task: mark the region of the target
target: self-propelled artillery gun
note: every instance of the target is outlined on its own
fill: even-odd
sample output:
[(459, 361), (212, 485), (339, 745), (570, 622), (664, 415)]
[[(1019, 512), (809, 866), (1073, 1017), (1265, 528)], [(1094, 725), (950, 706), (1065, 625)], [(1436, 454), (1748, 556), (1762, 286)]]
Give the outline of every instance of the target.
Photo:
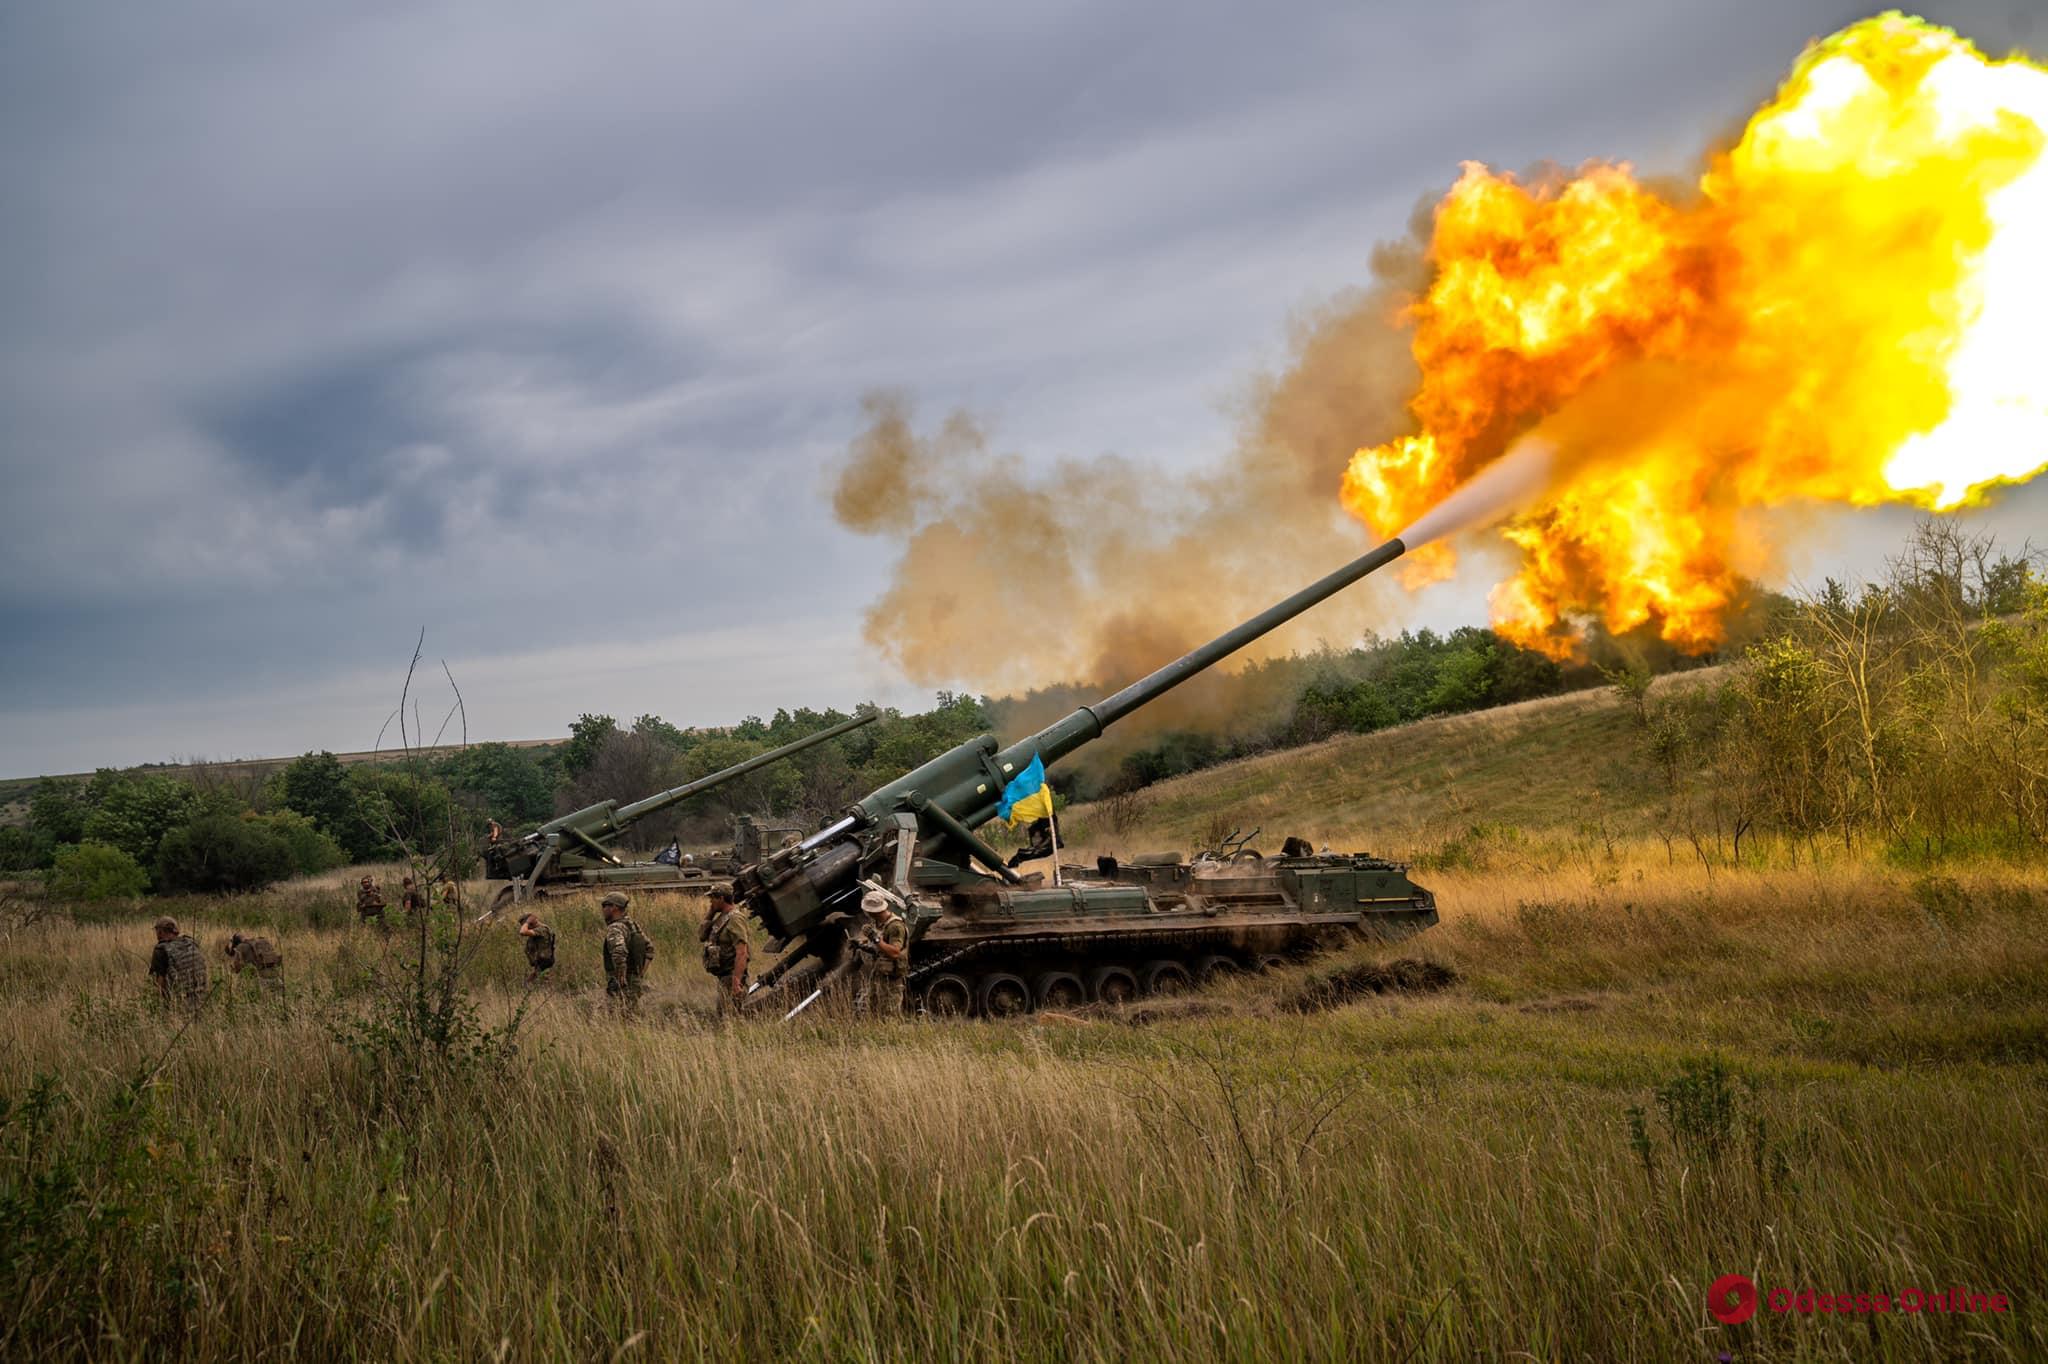
[(483, 853), (487, 877), (504, 883), (490, 897), (490, 911), (553, 892), (593, 888), (706, 893), (715, 886), (728, 886), (739, 858), (752, 860), (762, 853), (758, 826), (743, 821), (735, 855), (703, 867), (676, 861), (626, 861), (618, 854), (618, 845), (629, 828), (653, 814), (870, 723), (878, 716), (871, 710), (701, 778), (627, 804), (610, 799), (555, 818), (528, 834), (488, 845)]
[(829, 826), (739, 872), (733, 887), (783, 953), (756, 989), (788, 1001), (831, 965), (843, 963), (863, 893), (885, 887), (901, 901), (911, 926), (910, 999), (930, 1012), (1020, 1013), (1034, 1008), (1120, 1001), (1268, 963), (1359, 935), (1392, 937), (1435, 924), (1435, 896), (1409, 880), (1404, 866), (1362, 854), (1298, 853), (1269, 859), (1247, 850), (1226, 858), (1144, 859), (1126, 866), (1105, 859), (1095, 868), (1049, 885), (1043, 875), (1020, 876), (976, 831), (994, 818), (1006, 787), (1037, 758), (1048, 767), (1164, 693), (1399, 557), (1406, 547), (1395, 539), (1129, 686), (1005, 748), (987, 734), (952, 749), (864, 797)]

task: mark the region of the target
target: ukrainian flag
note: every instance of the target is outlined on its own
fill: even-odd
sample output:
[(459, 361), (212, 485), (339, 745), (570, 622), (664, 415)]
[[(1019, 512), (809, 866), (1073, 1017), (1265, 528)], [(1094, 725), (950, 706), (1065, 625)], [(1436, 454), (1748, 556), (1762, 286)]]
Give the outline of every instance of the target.
[(998, 817), (1006, 819), (1012, 828), (1053, 814), (1053, 795), (1046, 781), (1042, 759), (1035, 753), (1031, 763), (1005, 786), (997, 808)]

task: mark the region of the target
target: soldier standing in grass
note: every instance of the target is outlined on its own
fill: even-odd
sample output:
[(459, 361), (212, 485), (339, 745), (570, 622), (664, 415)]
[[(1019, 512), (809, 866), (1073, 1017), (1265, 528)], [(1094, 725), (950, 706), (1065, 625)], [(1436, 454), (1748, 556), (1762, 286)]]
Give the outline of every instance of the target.
[(156, 941), (148, 971), (164, 1003), (195, 1011), (203, 1000), (208, 984), (207, 970), (199, 944), (189, 936), (181, 934), (175, 919), (167, 916), (156, 920), (153, 926)]
[(402, 880), (401, 909), (410, 918), (422, 914), (426, 908), (426, 898), (417, 886), (414, 876), (407, 874)]
[(606, 926), (603, 949), (607, 996), (614, 1008), (628, 1015), (636, 1013), (644, 990), (644, 973), (654, 954), (653, 944), (627, 912), (629, 901), (624, 892), (612, 891), (603, 896), (601, 904)]
[(855, 995), (855, 1013), (876, 1012), (890, 1017), (902, 1013), (908, 962), (908, 925), (896, 911), (890, 895), (872, 890), (862, 898), (862, 908), (868, 920), (853, 939), (853, 947), (861, 954), (859, 983)]
[(709, 891), (709, 904), (700, 931), (705, 969), (714, 979), (719, 989), (720, 1013), (738, 1016), (744, 999), (751, 945), (745, 911), (736, 905), (730, 892), (722, 887)]
[(379, 887), (370, 875), (366, 874), (361, 879), (357, 894), (356, 909), (360, 922), (367, 924), (374, 919), (380, 928), (387, 927), (384, 915), (386, 904)]
[(270, 940), (262, 937), (249, 938), (235, 932), (224, 946), (224, 953), (229, 958), (232, 972), (239, 976), (246, 967), (255, 972), (259, 988), (263, 993), (272, 993), (282, 987), (282, 954)]
[(526, 984), (530, 988), (543, 983), (556, 963), (556, 935), (553, 929), (538, 918), (537, 914), (528, 911), (519, 922), (518, 933), (525, 940), (523, 944), (529, 968)]

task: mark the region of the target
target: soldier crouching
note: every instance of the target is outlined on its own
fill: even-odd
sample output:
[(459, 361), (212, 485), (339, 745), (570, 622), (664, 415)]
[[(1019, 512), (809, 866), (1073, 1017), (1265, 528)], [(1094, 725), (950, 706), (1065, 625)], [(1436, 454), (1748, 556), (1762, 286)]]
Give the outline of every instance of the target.
[(528, 912), (519, 921), (518, 932), (524, 941), (523, 946), (530, 970), (526, 983), (529, 989), (544, 984), (556, 963), (556, 933), (534, 913)]
[(153, 929), (156, 941), (148, 970), (162, 1001), (167, 1005), (189, 1012), (197, 1010), (204, 1000), (208, 984), (208, 976), (202, 950), (196, 940), (180, 933), (176, 920), (167, 916), (156, 919)]
[(282, 954), (270, 940), (262, 937), (248, 938), (235, 932), (222, 948), (230, 963), (231, 972), (239, 976), (245, 969), (254, 970), (260, 994), (272, 994), (282, 989)]

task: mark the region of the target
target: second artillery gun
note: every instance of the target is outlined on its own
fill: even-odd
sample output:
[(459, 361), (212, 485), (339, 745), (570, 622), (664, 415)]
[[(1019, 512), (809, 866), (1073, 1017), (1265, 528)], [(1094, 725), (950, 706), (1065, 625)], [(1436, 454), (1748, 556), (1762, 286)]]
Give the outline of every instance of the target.
[(615, 849), (625, 832), (646, 817), (872, 722), (878, 713), (869, 711), (684, 785), (623, 805), (615, 800), (601, 802), (553, 819), (529, 834), (489, 845), (483, 852), (487, 877), (504, 882), (490, 898), (490, 912), (556, 890), (612, 888), (640, 891), (687, 891), (701, 893), (729, 884), (732, 869), (761, 855), (758, 826), (743, 818), (734, 855), (701, 867), (660, 861), (626, 862)]
[(1108, 859), (1060, 886), (1019, 876), (975, 830), (995, 817), (1005, 787), (1036, 758), (1049, 765), (1102, 735), (1107, 727), (1404, 553), (1397, 538), (1150, 675), (1006, 748), (990, 734), (964, 743), (869, 794), (828, 827), (740, 872), (733, 886), (784, 953), (755, 988), (785, 987), (784, 998), (851, 961), (848, 931), (866, 889), (886, 886), (905, 906), (911, 929), (910, 991), (927, 1011), (999, 1015), (1092, 1002), (1117, 1002), (1235, 970), (1250, 969), (1359, 934), (1390, 938), (1437, 922), (1434, 895), (1410, 881), (1403, 865), (1360, 854), (1160, 860), (1122, 867)]

